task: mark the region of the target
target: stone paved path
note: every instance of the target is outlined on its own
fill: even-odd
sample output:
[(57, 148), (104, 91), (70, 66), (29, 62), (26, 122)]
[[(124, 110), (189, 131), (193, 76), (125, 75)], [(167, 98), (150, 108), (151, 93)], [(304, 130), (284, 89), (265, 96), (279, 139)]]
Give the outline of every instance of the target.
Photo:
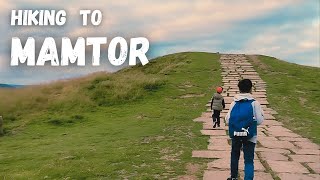
[[(256, 147), (255, 162), (255, 180), (270, 180), (279, 178), (282, 180), (320, 180), (320, 155), (319, 146), (284, 127), (282, 123), (277, 121), (273, 115), (278, 113), (268, 106), (266, 89), (267, 85), (259, 76), (247, 59), (245, 55), (239, 55), (223, 54), (220, 59), (222, 67), (223, 84), (224, 90), (223, 94), (226, 104), (226, 109), (221, 112), (221, 123), (224, 122), (224, 117), (227, 112), (235, 94), (239, 92), (237, 85), (239, 79), (246, 78), (251, 79), (254, 84), (253, 95), (261, 104), (265, 114), (265, 120), (262, 125), (258, 127), (258, 143)], [(210, 103), (207, 104), (208, 110), (202, 116), (194, 120), (194, 121), (203, 123), (203, 127), (202, 134), (209, 136), (208, 145), (208, 149), (204, 150), (194, 150), (192, 156), (196, 158), (206, 158), (213, 160), (207, 164), (207, 169), (205, 170), (203, 179), (208, 180), (225, 180), (229, 177), (230, 171), (230, 140), (227, 134), (228, 127), (223, 123), (220, 128), (213, 130), (210, 107)], [(243, 179), (243, 155), (241, 155), (240, 168), (241, 179)]]

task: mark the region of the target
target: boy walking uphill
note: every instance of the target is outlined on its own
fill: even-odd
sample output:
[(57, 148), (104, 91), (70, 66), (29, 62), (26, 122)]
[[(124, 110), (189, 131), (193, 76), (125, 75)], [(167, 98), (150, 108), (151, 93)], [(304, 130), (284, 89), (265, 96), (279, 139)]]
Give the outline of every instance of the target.
[(220, 112), (225, 108), (225, 104), (223, 96), (221, 94), (223, 90), (223, 88), (221, 87), (217, 87), (216, 92), (213, 96), (211, 102), (211, 110), (213, 110), (212, 118), (213, 120), (213, 128), (216, 128), (216, 126), (220, 127)]
[(257, 140), (257, 125), (260, 125), (264, 119), (262, 110), (260, 106), (259, 102), (254, 99), (251, 94), (252, 88), (252, 81), (248, 79), (244, 79), (238, 82), (238, 86), (241, 93), (236, 95), (233, 102), (231, 103), (229, 112), (226, 116), (226, 121), (229, 125), (229, 135), (232, 141), (231, 158), (231, 177), (227, 180), (237, 180), (238, 174), (238, 170), (239, 160), (241, 148), (243, 148), (245, 169), (244, 168), (245, 175), (244, 180), (253, 180), (254, 176), (254, 153), (255, 147)]

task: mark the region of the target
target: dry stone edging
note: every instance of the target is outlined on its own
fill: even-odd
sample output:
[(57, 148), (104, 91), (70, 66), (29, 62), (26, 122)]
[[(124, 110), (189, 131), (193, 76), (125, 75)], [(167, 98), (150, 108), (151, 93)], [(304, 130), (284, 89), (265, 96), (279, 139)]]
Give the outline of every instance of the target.
[[(262, 180), (268, 180), (276, 178), (283, 180), (307, 179), (316, 180), (320, 179), (320, 149), (318, 145), (284, 127), (282, 123), (276, 120), (275, 114), (279, 114), (269, 106), (267, 99), (267, 84), (259, 76), (245, 55), (241, 54), (222, 54), (220, 60), (222, 71), (224, 92), (222, 94), (225, 99), (226, 107), (221, 113), (221, 127), (217, 129), (212, 129), (212, 123), (210, 106), (210, 102), (206, 104), (207, 110), (201, 116), (193, 121), (203, 123), (203, 130), (201, 130), (201, 134), (209, 137), (207, 150), (194, 150), (192, 154), (193, 158), (200, 158), (215, 159), (208, 163), (203, 178), (205, 180), (226, 180), (230, 175), (230, 139), (227, 134), (227, 127), (224, 121), (224, 118), (229, 109), (234, 96), (238, 91), (237, 83), (239, 79), (248, 78), (252, 80), (254, 86), (252, 94), (260, 103), (265, 115), (265, 120), (262, 125), (258, 127), (258, 143), (255, 152), (260, 154), (255, 156), (255, 179)], [(239, 167), (240, 179), (243, 179), (243, 157), (241, 157)]]

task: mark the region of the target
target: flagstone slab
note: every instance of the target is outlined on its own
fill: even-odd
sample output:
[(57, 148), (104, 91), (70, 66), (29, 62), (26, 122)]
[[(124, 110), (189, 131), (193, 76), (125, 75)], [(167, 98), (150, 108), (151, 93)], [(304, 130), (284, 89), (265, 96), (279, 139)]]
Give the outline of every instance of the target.
[(225, 136), (226, 135), (226, 131), (224, 130), (201, 130), (201, 132), (203, 135), (218, 136)]
[[(269, 105), (269, 102), (267, 101), (260, 101), (258, 102), (262, 105)], [(274, 119), (275, 119), (275, 118), (274, 117)]]
[(258, 90), (255, 92), (266, 92), (265, 88), (264, 90)]
[(291, 143), (287, 141), (261, 141), (260, 144), (264, 147), (278, 149), (291, 149), (296, 147)]
[[(210, 138), (209, 141), (209, 145), (215, 146), (213, 145), (218, 146), (227, 146), (225, 147), (230, 146), (228, 143), (228, 139), (218, 139)], [(213, 137), (215, 136), (210, 136)]]
[[(267, 98), (257, 97), (259, 98), (255, 98), (256, 100), (260, 102), (263, 101), (267, 101)], [(265, 112), (264, 111), (264, 113), (265, 113)]]
[(258, 135), (257, 139), (259, 142), (262, 141), (278, 141), (278, 139), (274, 137), (266, 136), (259, 137)]
[(281, 173), (309, 173), (309, 171), (303, 166), (298, 162), (290, 161), (275, 161), (266, 159), (266, 160), (270, 167), (274, 172)]
[(294, 133), (292, 131), (282, 126), (270, 126), (267, 128), (265, 129), (268, 130), (270, 132), (287, 132)]
[[(246, 75), (258, 75), (258, 73), (253, 71), (249, 71), (242, 74)], [(249, 64), (250, 64), (250, 63), (249, 62)]]
[(266, 108), (262, 110), (267, 111), (271, 112), (269, 113), (273, 115), (279, 114), (278, 113), (278, 112), (270, 108)]
[(227, 114), (227, 112), (223, 111), (221, 111), (220, 113), (220, 117), (222, 118), (222, 121)]
[(224, 85), (222, 86), (224, 90), (225, 93), (230, 93), (229, 89), (236, 89), (238, 83), (228, 82), (230, 83), (224, 83)]
[(267, 85), (268, 84), (263, 84), (255, 82), (253, 83), (254, 85), (254, 89), (266, 89)]
[(208, 125), (204, 126), (203, 130), (217, 130), (224, 131), (228, 130), (228, 128), (224, 126), (217, 127), (213, 128), (213, 126), (211, 122), (210, 125)]
[(246, 70), (240, 69), (243, 70), (245, 72), (255, 72), (255, 70), (253, 69), (244, 69)]
[(238, 82), (239, 84), (238, 80), (234, 80), (232, 81), (228, 82), (230, 83), (225, 83), (224, 86), (226, 86), (230, 88), (234, 88), (234, 89), (238, 88)]
[(288, 155), (294, 160), (292, 161), (301, 162), (312, 162), (319, 163), (320, 165), (320, 159), (319, 155)]
[(228, 96), (231, 97), (235, 97), (237, 93), (233, 92), (228, 92)]
[(237, 85), (239, 82), (239, 80), (230, 80), (229, 84), (232, 84)]
[(252, 92), (252, 94), (253, 96), (258, 95), (266, 95), (266, 92)]
[(265, 84), (258, 82), (253, 82), (254, 88), (255, 89), (260, 89), (258, 90), (262, 89), (260, 90), (265, 90), (267, 86), (267, 84)]
[(291, 152), (289, 150), (285, 149), (273, 149), (260, 147), (258, 148), (256, 148), (255, 151), (258, 152), (271, 152), (283, 154), (290, 154)]
[(264, 116), (265, 120), (275, 120), (276, 118), (270, 114), (265, 113)]
[(228, 109), (225, 109), (221, 111), (221, 113), (226, 114), (228, 113)]
[(263, 137), (267, 137), (267, 135), (263, 132), (262, 131), (264, 130), (260, 130), (259, 132), (258, 130), (258, 136), (257, 134), (258, 138)]
[[(205, 130), (209, 130), (213, 129), (213, 123), (208, 121), (203, 123), (203, 128), (201, 129)], [(212, 122), (212, 119), (211, 120)]]
[(232, 92), (239, 93), (239, 89), (229, 89), (228, 92)]
[(192, 157), (203, 158), (218, 158), (216, 159), (222, 158), (226, 158), (230, 156), (230, 151), (219, 151), (203, 150), (196, 150), (192, 152)]
[(281, 126), (284, 124), (280, 122), (275, 120), (265, 120), (265, 122), (264, 120), (262, 124), (266, 125), (275, 126)]
[(267, 105), (261, 105), (262, 110), (263, 109), (267, 108)]
[(310, 140), (306, 138), (301, 138), (287, 137), (278, 137), (280, 141), (281, 140), (285, 141), (300, 142), (310, 142)]
[(301, 148), (306, 149), (319, 149), (319, 146), (317, 144), (310, 142), (295, 142), (296, 145)]
[(260, 152), (262, 158), (265, 159), (277, 161), (288, 161), (289, 159), (289, 158), (279, 153), (273, 152)]
[(243, 79), (250, 79), (252, 81), (257, 80), (261, 80), (261, 78), (257, 77), (246, 76), (242, 76)]
[(260, 98), (266, 98), (268, 96), (264, 94), (255, 94), (257, 95), (253, 95), (253, 96), (255, 99)]
[(231, 152), (231, 146), (222, 146), (208, 145), (208, 149), (210, 150), (217, 151), (227, 151)]
[(213, 141), (217, 139), (226, 140), (227, 141), (231, 140), (229, 136), (210, 136), (210, 140), (209, 138), (208, 142)]
[(223, 110), (228, 111), (230, 108), (230, 104), (226, 104), (225, 107), (225, 109)]
[(320, 153), (320, 150), (316, 149), (291, 149), (295, 154), (300, 155), (318, 155), (319, 157)]
[(262, 124), (260, 125), (258, 125), (257, 130), (260, 131), (267, 131), (264, 129), (268, 126)]
[(319, 175), (311, 174), (305, 174), (289, 173), (281, 173), (278, 175), (281, 179), (282, 180), (319, 180), (320, 178), (320, 176)]
[[(254, 174), (254, 179), (257, 180), (273, 180), (273, 179), (270, 173), (263, 172), (257, 171), (255, 171)], [(244, 172), (242, 171), (240, 171), (240, 177), (243, 177), (244, 179)]]
[(272, 180), (273, 179), (270, 173), (260, 172), (255, 172), (254, 174), (254, 178), (257, 180)]
[(221, 159), (217, 159), (212, 162), (210, 162), (207, 164), (207, 168), (209, 169), (213, 169), (213, 168), (217, 169), (230, 170), (230, 158), (225, 158)]
[(301, 136), (295, 133), (289, 132), (287, 132), (283, 131), (285, 132), (277, 131), (268, 131), (268, 134), (272, 135), (270, 136), (283, 137), (297, 137), (297, 138), (301, 137)]
[(204, 117), (211, 118), (212, 113), (204, 112), (203, 112), (201, 116), (202, 117)]
[(206, 170), (204, 173), (203, 180), (225, 180), (230, 177), (230, 171), (226, 171), (214, 170)]
[(224, 98), (225, 102), (226, 103), (232, 103), (234, 99), (233, 97), (226, 97)]

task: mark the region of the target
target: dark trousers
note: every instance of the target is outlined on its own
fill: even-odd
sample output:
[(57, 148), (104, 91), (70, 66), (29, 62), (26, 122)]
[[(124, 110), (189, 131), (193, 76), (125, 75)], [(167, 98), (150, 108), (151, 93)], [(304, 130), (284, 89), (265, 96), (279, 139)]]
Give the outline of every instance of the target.
[(220, 126), (220, 112), (222, 111), (217, 110), (213, 110), (212, 118), (213, 120), (213, 124), (217, 123), (218, 126)]
[(238, 138), (233, 138), (232, 141), (231, 160), (231, 177), (233, 178), (237, 178), (238, 176), (238, 170), (239, 162), (241, 147), (243, 147), (244, 158), (245, 170), (244, 168), (245, 174), (244, 180), (253, 180), (254, 176), (254, 155), (255, 143), (245, 140)]

